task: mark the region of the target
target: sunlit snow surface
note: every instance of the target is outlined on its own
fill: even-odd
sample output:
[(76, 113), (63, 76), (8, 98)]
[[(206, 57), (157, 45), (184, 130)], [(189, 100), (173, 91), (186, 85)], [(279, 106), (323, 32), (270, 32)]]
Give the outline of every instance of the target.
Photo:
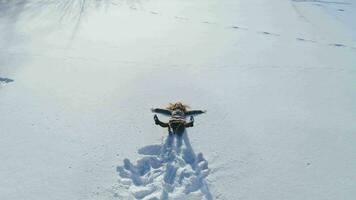
[[(356, 199), (356, 135), (356, 76), (355, 1), (287, 0), (28, 0), (0, 0), (0, 199), (23, 200), (153, 199), (220, 199), (273, 200), (277, 199), (300, 200), (340, 199), (351, 200)], [(150, 108), (161, 107), (176, 101), (183, 101), (195, 109), (207, 109), (207, 114), (196, 117), (194, 127), (181, 137), (169, 136), (166, 130), (154, 125)]]
[(139, 150), (139, 154), (144, 155), (140, 160), (138, 160), (136, 165), (132, 164), (129, 159), (124, 159), (124, 165), (116, 167), (120, 177), (119, 184), (113, 187), (114, 196), (120, 199), (127, 199), (135, 197), (137, 199), (204, 199), (212, 199), (212, 195), (209, 190), (208, 184), (205, 180), (209, 173), (208, 163), (204, 158), (202, 152), (196, 155), (190, 143), (187, 133), (186, 132), (181, 135), (177, 135), (169, 134), (162, 145), (149, 145), (144, 147)]

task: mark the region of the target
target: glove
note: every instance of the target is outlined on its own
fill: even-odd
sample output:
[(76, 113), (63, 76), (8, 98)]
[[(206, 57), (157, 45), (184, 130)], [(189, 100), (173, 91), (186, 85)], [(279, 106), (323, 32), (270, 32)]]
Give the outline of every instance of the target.
[(157, 115), (154, 115), (154, 118), (155, 124), (158, 124), (159, 120)]

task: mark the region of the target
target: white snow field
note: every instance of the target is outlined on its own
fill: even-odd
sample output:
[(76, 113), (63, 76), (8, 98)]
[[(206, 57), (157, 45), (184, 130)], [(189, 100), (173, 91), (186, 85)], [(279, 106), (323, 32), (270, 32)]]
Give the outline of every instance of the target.
[[(346, 0), (104, 0), (0, 0), (0, 200), (138, 200), (178, 199), (265, 200), (356, 200), (356, 1)], [(196, 116), (194, 126), (181, 136), (168, 135), (167, 130), (154, 125), (152, 107), (165, 107), (168, 103), (177, 101), (187, 103), (193, 109), (207, 109), (207, 114)], [(159, 116), (165, 122), (167, 117)]]

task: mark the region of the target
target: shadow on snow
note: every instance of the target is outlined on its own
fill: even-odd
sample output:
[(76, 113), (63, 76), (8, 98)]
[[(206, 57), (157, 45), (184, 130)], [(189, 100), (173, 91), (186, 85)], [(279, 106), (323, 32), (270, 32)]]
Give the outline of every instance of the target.
[(196, 155), (192, 147), (186, 132), (179, 135), (169, 134), (162, 144), (158, 145), (150, 145), (139, 149), (138, 153), (143, 156), (135, 165), (129, 159), (125, 159), (123, 166), (118, 166), (117, 169), (121, 191), (117, 190), (113, 195), (117, 197), (125, 198), (122, 190), (126, 190), (127, 195), (132, 196), (136, 199), (146, 199), (155, 200), (160, 199), (164, 200), (171, 199), (183, 199), (190, 198), (205, 199), (209, 200), (213, 199), (205, 179), (209, 173), (208, 163), (204, 158), (202, 152)]

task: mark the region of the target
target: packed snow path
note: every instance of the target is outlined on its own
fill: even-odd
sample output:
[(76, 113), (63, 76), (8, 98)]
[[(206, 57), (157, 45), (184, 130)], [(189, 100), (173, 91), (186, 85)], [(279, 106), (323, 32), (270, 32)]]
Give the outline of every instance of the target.
[(186, 132), (181, 135), (174, 135), (170, 133), (161, 145), (152, 145), (143, 147), (137, 152), (144, 156), (136, 162), (138, 163), (135, 165), (128, 159), (124, 159), (124, 165), (116, 167), (119, 175), (119, 184), (114, 187), (114, 197), (119, 197), (119, 199), (128, 199), (133, 197), (136, 199), (160, 199), (164, 200), (171, 199), (205, 199), (209, 200), (213, 199), (208, 187), (207, 181), (205, 180), (209, 173), (208, 163), (204, 158), (202, 152), (196, 155), (190, 143), (187, 133)]

